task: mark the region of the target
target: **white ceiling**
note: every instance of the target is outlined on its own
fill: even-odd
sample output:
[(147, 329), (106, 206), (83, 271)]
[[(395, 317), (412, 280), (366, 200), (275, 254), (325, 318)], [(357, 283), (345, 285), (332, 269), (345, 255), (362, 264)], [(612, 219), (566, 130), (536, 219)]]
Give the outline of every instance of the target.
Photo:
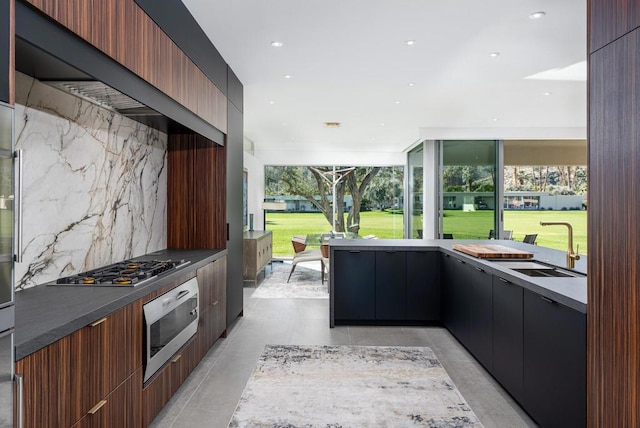
[[(494, 137), (525, 138), (549, 137), (582, 138), (586, 125), (586, 70), (584, 65), (574, 65), (586, 60), (586, 0), (187, 0), (183, 1), (244, 85), (244, 135), (255, 143), (256, 150), (403, 151), (431, 129), (488, 130)], [(329, 121), (342, 122), (340, 129), (326, 129), (323, 124)], [(546, 11), (544, 19), (532, 20), (528, 16), (535, 11)], [(272, 41), (281, 41), (284, 45), (278, 48), (270, 46)], [(490, 52), (501, 52), (497, 58), (490, 58)], [(413, 46), (406, 46), (406, 40), (416, 40)], [(543, 73), (557, 68), (557, 73)], [(526, 78), (539, 74), (538, 79)]]

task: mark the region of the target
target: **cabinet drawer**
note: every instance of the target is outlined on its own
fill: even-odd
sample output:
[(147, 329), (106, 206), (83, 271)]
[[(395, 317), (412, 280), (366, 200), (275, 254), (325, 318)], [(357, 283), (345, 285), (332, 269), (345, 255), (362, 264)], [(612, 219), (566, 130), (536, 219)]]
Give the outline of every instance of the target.
[(192, 340), (173, 357), (171, 361), (158, 371), (144, 387), (142, 391), (142, 411), (143, 427), (147, 427), (181, 385), (195, 367), (199, 360), (197, 357), (196, 340)]
[(108, 316), (93, 323), (74, 333), (70, 336), (71, 348), (70, 359), (71, 363), (70, 367), (71, 391), (70, 411), (72, 424), (80, 419), (101, 400), (117, 387), (135, 371), (142, 366), (142, 303), (138, 301)]
[(94, 404), (87, 414), (72, 427), (75, 428), (101, 428), (111, 427), (136, 428), (140, 426), (142, 419), (141, 407), (142, 367), (131, 376), (106, 397)]

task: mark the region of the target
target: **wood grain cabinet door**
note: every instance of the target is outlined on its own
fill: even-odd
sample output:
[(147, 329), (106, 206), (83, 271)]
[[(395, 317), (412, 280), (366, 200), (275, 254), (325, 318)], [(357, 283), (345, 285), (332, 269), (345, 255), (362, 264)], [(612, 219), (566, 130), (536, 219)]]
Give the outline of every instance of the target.
[(71, 386), (71, 422), (75, 423), (92, 409), (116, 388), (136, 370), (142, 366), (142, 306), (140, 300), (106, 317), (92, 323), (71, 335), (71, 368), (70, 372)]
[(70, 397), (69, 378), (70, 358), (69, 360), (70, 344), (69, 336), (67, 336), (17, 361), (15, 367), (15, 373), (23, 376), (23, 406), (24, 428), (54, 428), (70, 426), (69, 407)]
[(84, 417), (73, 426), (73, 428), (104, 428), (108, 427), (129, 428), (136, 428), (140, 427), (142, 420), (142, 398), (141, 394), (142, 384), (142, 367), (131, 376), (106, 397), (98, 402)]

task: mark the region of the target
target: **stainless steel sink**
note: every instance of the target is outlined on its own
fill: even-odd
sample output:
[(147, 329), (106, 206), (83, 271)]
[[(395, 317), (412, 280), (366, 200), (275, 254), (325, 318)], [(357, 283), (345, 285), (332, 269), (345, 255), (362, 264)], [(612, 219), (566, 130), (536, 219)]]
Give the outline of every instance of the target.
[(586, 275), (579, 272), (561, 268), (556, 266), (536, 261), (508, 260), (497, 260), (492, 263), (518, 272), (533, 277), (586, 277)]

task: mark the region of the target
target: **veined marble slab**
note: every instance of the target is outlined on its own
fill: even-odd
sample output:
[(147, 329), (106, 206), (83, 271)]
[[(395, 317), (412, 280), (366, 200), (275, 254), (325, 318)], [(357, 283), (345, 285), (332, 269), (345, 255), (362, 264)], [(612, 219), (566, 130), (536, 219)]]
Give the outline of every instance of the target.
[(166, 248), (166, 170), (167, 138), (165, 134), (111, 111), (48, 86), (26, 75), (16, 73), (16, 149), (23, 149), (23, 244), (22, 249), (23, 263), (16, 263), (16, 288), (21, 289), (161, 249)]

